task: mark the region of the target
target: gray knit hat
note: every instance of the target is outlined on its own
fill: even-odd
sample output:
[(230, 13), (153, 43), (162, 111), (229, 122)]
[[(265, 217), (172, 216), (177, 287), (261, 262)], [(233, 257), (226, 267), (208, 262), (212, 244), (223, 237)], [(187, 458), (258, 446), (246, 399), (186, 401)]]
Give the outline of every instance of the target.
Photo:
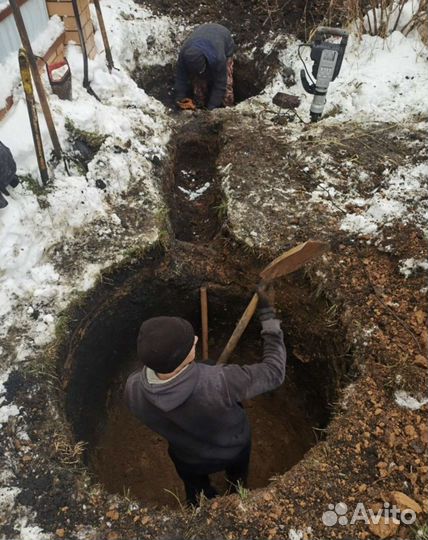
[(161, 316), (149, 319), (143, 322), (140, 328), (137, 343), (137, 352), (139, 361), (158, 373), (171, 373), (180, 365), (187, 356), (193, 347), (195, 334), (193, 327), (190, 322), (182, 318)]

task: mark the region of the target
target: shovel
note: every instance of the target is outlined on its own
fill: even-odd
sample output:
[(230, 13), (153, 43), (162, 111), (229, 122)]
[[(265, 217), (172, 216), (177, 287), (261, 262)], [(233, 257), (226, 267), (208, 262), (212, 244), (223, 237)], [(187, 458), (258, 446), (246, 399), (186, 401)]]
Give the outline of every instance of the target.
[[(260, 276), (263, 281), (267, 282), (295, 271), (302, 267), (305, 263), (321, 255), (328, 248), (328, 244), (320, 241), (308, 240), (307, 242), (300, 244), (279, 256), (260, 272)], [(250, 321), (256, 310), (258, 299), (257, 293), (255, 293), (235, 328), (233, 333), (218, 360), (217, 364), (226, 364), (229, 358)]]

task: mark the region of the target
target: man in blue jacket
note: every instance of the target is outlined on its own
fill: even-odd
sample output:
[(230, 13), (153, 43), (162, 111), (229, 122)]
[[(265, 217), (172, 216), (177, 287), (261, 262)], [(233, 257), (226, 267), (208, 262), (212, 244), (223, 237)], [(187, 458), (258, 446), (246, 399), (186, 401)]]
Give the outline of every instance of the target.
[(285, 376), (286, 352), (279, 320), (275, 318), (275, 312), (264, 290), (259, 290), (259, 317), (262, 325), (263, 351), (262, 362), (250, 365), (210, 365), (194, 362), (197, 338), (190, 322), (178, 317), (156, 317), (145, 321), (141, 326), (138, 338), (137, 351), (142, 367), (128, 377), (125, 389), (125, 400), (131, 412), (146, 425), (166, 439), (169, 444), (169, 454), (185, 486), (187, 501), (195, 505), (201, 492), (208, 498), (214, 497), (217, 493), (210, 483), (209, 475), (215, 472), (224, 471), (232, 487), (236, 487), (239, 482), (245, 486), (248, 469), (251, 445), (251, 435), (249, 421), (241, 402), (281, 386)]
[(194, 100), (198, 106), (205, 107), (210, 110), (223, 106), (230, 106), (234, 105), (233, 84), (233, 56), (235, 49), (235, 43), (228, 29), (221, 25), (214, 24), (204, 24), (196, 28), (188, 37), (181, 48), (178, 59), (175, 86), (176, 98), (178, 107), (183, 109), (196, 107)]

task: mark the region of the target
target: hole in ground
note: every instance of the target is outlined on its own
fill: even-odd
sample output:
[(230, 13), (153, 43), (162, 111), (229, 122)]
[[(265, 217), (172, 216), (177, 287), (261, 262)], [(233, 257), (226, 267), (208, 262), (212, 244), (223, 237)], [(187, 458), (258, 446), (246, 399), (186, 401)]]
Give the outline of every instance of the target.
[(217, 123), (209, 124), (198, 121), (194, 121), (186, 124), (175, 136), (175, 145), (172, 170), (164, 186), (165, 196), (170, 208), (170, 221), (177, 239), (190, 242), (205, 242), (211, 240), (220, 229), (220, 224), (218, 218), (222, 198), (218, 178), (216, 172), (216, 162), (220, 147), (220, 139), (221, 125)]
[[(235, 58), (234, 63), (234, 85), (235, 103), (239, 103), (262, 92), (271, 79), (278, 65), (277, 53), (272, 53), (266, 55), (258, 49), (251, 59), (239, 53)], [(138, 66), (133, 73), (133, 77), (140, 88), (144, 89), (147, 94), (155, 98), (171, 109), (175, 108), (174, 90), (175, 76), (175, 64), (168, 64), (164, 65), (153, 65), (149, 66), (145, 65)]]
[[(251, 295), (251, 285), (256, 279), (253, 266), (246, 255), (226, 251), (214, 253), (207, 248), (183, 244), (173, 253), (169, 252), (166, 259), (148, 258), (138, 271), (119, 272), (109, 284), (100, 284), (81, 309), (82, 322), (77, 325), (67, 346), (67, 354), (63, 377), (66, 388), (66, 410), (76, 441), (87, 441), (86, 462), (98, 481), (110, 492), (130, 495), (148, 504), (177, 506), (177, 501), (166, 490), (174, 492), (183, 497), (182, 485), (167, 454), (167, 443), (131, 416), (122, 403), (123, 386), (127, 376), (136, 366), (135, 341), (142, 320), (157, 315), (178, 315), (189, 319), (200, 333), (199, 286), (209, 281), (210, 358), (217, 358)], [(348, 369), (350, 358), (344, 338), (345, 332), (332, 317), (334, 311), (322, 297), (314, 295), (311, 286), (302, 274), (295, 274), (277, 287), (277, 306), (284, 328), (289, 356), (286, 380), (283, 387), (245, 403), (252, 424), (253, 442), (249, 482), (250, 489), (267, 485), (272, 476), (282, 474), (301, 459), (307, 450), (317, 442), (317, 428), (322, 429), (328, 424), (334, 399)], [(260, 361), (261, 349), (258, 321), (254, 320), (246, 331), (231, 361), (242, 364)], [(216, 476), (215, 483), (222, 491), (227, 487), (221, 474)], [(79, 320), (79, 313), (73, 313), (73, 320)]]

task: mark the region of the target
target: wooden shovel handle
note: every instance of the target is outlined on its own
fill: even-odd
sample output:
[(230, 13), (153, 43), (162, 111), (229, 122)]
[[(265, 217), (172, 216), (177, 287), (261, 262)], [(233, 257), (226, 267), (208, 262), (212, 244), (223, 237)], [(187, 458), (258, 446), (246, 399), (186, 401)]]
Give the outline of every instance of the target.
[(201, 314), (202, 338), (202, 360), (204, 361), (208, 360), (209, 355), (208, 344), (208, 312), (207, 291), (207, 287), (201, 287), (200, 290)]
[(230, 356), (234, 350), (238, 342), (249, 323), (255, 312), (257, 307), (258, 301), (258, 295), (259, 294), (255, 293), (252, 298), (238, 323), (233, 333), (223, 351), (218, 359), (217, 364), (223, 364), (227, 362)]
[(93, 0), (95, 7), (98, 21), (104, 46), (106, 58), (107, 65), (110, 73), (114, 67), (114, 65), (110, 46), (106, 29), (101, 9), (99, 0)]

